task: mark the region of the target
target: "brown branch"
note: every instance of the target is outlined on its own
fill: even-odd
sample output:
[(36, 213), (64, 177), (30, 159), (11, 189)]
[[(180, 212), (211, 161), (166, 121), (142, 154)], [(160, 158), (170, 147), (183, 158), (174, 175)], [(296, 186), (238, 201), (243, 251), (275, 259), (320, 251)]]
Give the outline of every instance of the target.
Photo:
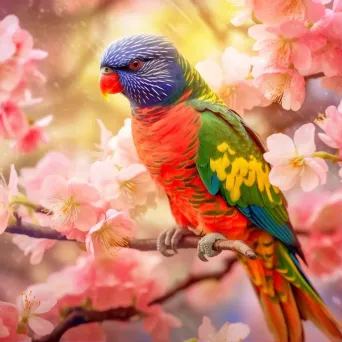
[[(21, 219), (16, 213), (15, 215), (17, 222), (8, 226), (5, 232), (13, 234), (24, 235), (34, 238), (55, 240), (62, 241), (76, 241), (67, 238), (67, 237), (57, 231), (50, 228), (26, 222), (21, 221)], [(228, 250), (238, 252), (252, 259), (255, 259), (254, 252), (246, 245), (238, 240), (217, 240), (214, 244), (214, 249), (217, 251), (221, 251)], [(126, 247), (143, 251), (153, 251), (157, 250), (157, 239), (131, 239)], [(181, 239), (178, 245), (178, 249), (182, 249), (197, 248), (200, 237), (194, 236), (186, 236)], [(302, 236), (307, 236), (311, 233), (304, 230), (299, 230), (295, 232)]]
[[(34, 238), (47, 239), (63, 241), (76, 241), (67, 239), (64, 235), (48, 227), (41, 226), (26, 222), (22, 222), (20, 218), (16, 214), (17, 222), (18, 223), (8, 226), (5, 232), (13, 234), (25, 235)], [(245, 244), (238, 240), (217, 240), (214, 244), (214, 250), (219, 251), (228, 250), (238, 252), (252, 259), (256, 259), (256, 256), (252, 250)], [(143, 251), (157, 251), (157, 239), (133, 239), (128, 243), (127, 247)], [(178, 249), (198, 248), (197, 247), (200, 237), (194, 236), (186, 236), (178, 243)]]
[(22, 222), (20, 218), (16, 224), (11, 225), (7, 227), (5, 232), (8, 233), (21, 235), (25, 235), (33, 238), (46, 239), (64, 241), (75, 241), (73, 240), (68, 240), (65, 236), (58, 232), (48, 227), (41, 226), (26, 222)]
[(112, 309), (104, 311), (87, 310), (81, 307), (76, 307), (71, 310), (67, 318), (61, 323), (57, 325), (53, 331), (49, 334), (40, 338), (33, 340), (33, 342), (57, 342), (61, 339), (65, 332), (74, 327), (85, 324), (96, 322), (101, 322), (109, 320), (123, 321), (127, 321), (139, 313), (134, 307)]
[(319, 72), (319, 73), (312, 74), (304, 77), (306, 81), (313, 79), (321, 78), (325, 76), (323, 72)]
[[(32, 342), (58, 342), (65, 332), (74, 327), (84, 324), (96, 322), (101, 322), (110, 320), (121, 321), (128, 321), (134, 317), (143, 315), (133, 307), (111, 309), (104, 311), (87, 310), (82, 307), (75, 307), (71, 309), (69, 314), (65, 320), (56, 326), (54, 330), (50, 334), (34, 340)], [(177, 285), (161, 296), (151, 302), (149, 305), (162, 304), (174, 297), (179, 293), (190, 288), (194, 285), (206, 280), (213, 279), (220, 280), (233, 269), (232, 268), (236, 263), (238, 259), (234, 256), (226, 259), (226, 265), (223, 270), (215, 272), (210, 272), (199, 275), (194, 275), (190, 276), (184, 281)]]
[(202, 282), (202, 281), (211, 279), (220, 280), (227, 274), (229, 273), (236, 264), (238, 260), (236, 256), (232, 256), (226, 259), (226, 265), (224, 271), (219, 271), (213, 272), (206, 274), (194, 275), (190, 277), (181, 283), (172, 290), (171, 290), (161, 297), (151, 302), (151, 304), (160, 304), (175, 296), (179, 292), (187, 289), (195, 284)]

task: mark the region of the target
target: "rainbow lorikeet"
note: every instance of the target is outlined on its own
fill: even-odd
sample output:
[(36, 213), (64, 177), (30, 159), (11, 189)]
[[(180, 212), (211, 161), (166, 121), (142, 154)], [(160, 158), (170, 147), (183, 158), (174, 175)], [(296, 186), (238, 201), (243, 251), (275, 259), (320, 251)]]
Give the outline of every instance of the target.
[(239, 115), (228, 108), (210, 88), (200, 75), (177, 50), (172, 43), (163, 37), (143, 34), (120, 38), (107, 47), (102, 56), (100, 86), (104, 95), (122, 92), (130, 101), (132, 113), (132, 132), (138, 155), (155, 181), (164, 188), (168, 196), (172, 213), (180, 228), (167, 231), (158, 238), (158, 248), (165, 255), (169, 255), (168, 248), (177, 249), (177, 243), (188, 226), (203, 233), (204, 237), (199, 241), (198, 252), (200, 258), (217, 255), (212, 246), (217, 239), (241, 240), (255, 251), (257, 258), (253, 260), (245, 256), (238, 256), (247, 271), (265, 314), (268, 325), (276, 340), (296, 342), (305, 340), (301, 320), (311, 320), (332, 340), (342, 341), (341, 325), (328, 309), (304, 273), (299, 261), (303, 256), (300, 245), (289, 220), (285, 200), (279, 189), (271, 185), (269, 179), (270, 167), (263, 158), (264, 148), (257, 134), (247, 126)]

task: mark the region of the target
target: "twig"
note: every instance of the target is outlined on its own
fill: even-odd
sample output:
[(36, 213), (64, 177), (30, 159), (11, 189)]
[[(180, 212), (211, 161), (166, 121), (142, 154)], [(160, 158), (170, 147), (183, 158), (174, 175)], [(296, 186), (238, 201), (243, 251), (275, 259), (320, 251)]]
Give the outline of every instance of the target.
[(161, 297), (151, 302), (151, 305), (156, 304), (160, 304), (175, 296), (179, 292), (187, 289), (193, 285), (206, 280), (210, 279), (221, 280), (226, 274), (230, 272), (238, 260), (236, 256), (232, 256), (226, 259), (226, 266), (224, 271), (218, 271), (206, 274), (196, 275), (191, 276), (186, 280), (181, 283), (172, 290), (171, 290)]
[[(70, 240), (60, 233), (48, 227), (45, 227), (22, 221), (17, 219), (17, 223), (7, 227), (6, 232), (14, 234), (25, 235), (34, 238), (49, 239), (63, 241), (76, 241), (74, 240)], [(214, 244), (214, 249), (218, 251), (229, 250), (238, 252), (250, 258), (255, 258), (254, 252), (245, 244), (237, 240), (217, 240)], [(134, 239), (129, 242), (127, 247), (143, 251), (153, 251), (157, 250), (157, 239)], [(196, 236), (186, 236), (179, 242), (178, 247), (180, 249), (197, 248), (198, 242), (200, 238)]]
[(323, 72), (319, 72), (319, 73), (312, 74), (304, 77), (306, 81), (313, 79), (315, 79), (320, 78), (325, 76)]
[(9, 233), (30, 236), (28, 237), (36, 238), (45, 239), (65, 241), (75, 241), (73, 240), (68, 240), (67, 237), (52, 229), (51, 228), (37, 225), (31, 223), (18, 221), (16, 224), (11, 225), (6, 228), (6, 232)]
[[(50, 228), (22, 221), (16, 214), (17, 219), (17, 223), (8, 226), (5, 232), (13, 234), (24, 235), (34, 238), (55, 240), (64, 241), (76, 241), (67, 238), (67, 237), (57, 231)], [(244, 243), (238, 240), (217, 240), (214, 244), (214, 250), (219, 251), (228, 250), (238, 252), (252, 259), (254, 252)], [(153, 251), (157, 250), (157, 239), (131, 239), (126, 247), (143, 251)], [(178, 249), (182, 249), (197, 248), (200, 238), (196, 236), (186, 236), (178, 243)], [(296, 231), (297, 235), (308, 236), (310, 233), (304, 230)]]
[(81, 307), (75, 307), (64, 321), (56, 326), (54, 330), (49, 334), (40, 338), (33, 340), (33, 342), (59, 342), (65, 332), (72, 328), (77, 326), (94, 322), (102, 322), (107, 320), (126, 321), (138, 314), (138, 311), (134, 307), (122, 308), (121, 307), (104, 311), (87, 310)]
[[(96, 322), (101, 322), (109, 320), (124, 321), (128, 321), (134, 317), (141, 314), (133, 307), (111, 309), (104, 311), (87, 310), (81, 307), (76, 307), (71, 309), (69, 314), (65, 320), (56, 326), (54, 330), (50, 334), (34, 340), (32, 342), (58, 342), (66, 331), (74, 327), (84, 324)], [(149, 305), (162, 304), (174, 297), (179, 293), (190, 288), (192, 286), (206, 280), (213, 279), (220, 280), (231, 271), (232, 267), (236, 264), (237, 260), (235, 256), (226, 259), (226, 267), (221, 271), (205, 273), (200, 275), (193, 275), (173, 288), (171, 289), (163, 295), (152, 301)]]

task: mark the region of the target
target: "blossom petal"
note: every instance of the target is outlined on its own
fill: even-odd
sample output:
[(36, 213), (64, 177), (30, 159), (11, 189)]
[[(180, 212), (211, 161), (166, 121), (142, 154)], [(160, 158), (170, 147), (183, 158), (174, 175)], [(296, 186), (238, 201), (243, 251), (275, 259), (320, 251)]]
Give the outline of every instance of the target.
[(221, 86), (223, 82), (223, 73), (221, 68), (219, 64), (216, 62), (212, 60), (207, 60), (197, 63), (196, 68), (197, 70), (206, 81), (213, 90), (218, 91)]
[(89, 231), (91, 227), (92, 227), (96, 224), (97, 220), (97, 216), (98, 216), (96, 211), (93, 206), (87, 205), (80, 205), (76, 220), (75, 221), (74, 225), (75, 224), (76, 228), (82, 231)]
[(304, 44), (296, 43), (294, 45), (293, 43), (292, 54), (292, 60), (294, 65), (296, 69), (303, 71), (309, 70), (311, 67), (312, 62), (311, 53), (310, 49)]
[(334, 148), (339, 148), (336, 142), (330, 137), (326, 134), (322, 133), (318, 133), (318, 135), (322, 142), (323, 142), (328, 146)]
[(236, 341), (240, 341), (246, 338), (250, 333), (250, 329), (248, 325), (243, 323), (233, 323), (229, 325), (229, 330), (228, 328), (229, 335), (228, 333), (229, 340)]
[(318, 158), (305, 158), (305, 162), (307, 166), (305, 167), (301, 176), (301, 185), (304, 191), (310, 191), (319, 185), (325, 184), (328, 170), (328, 167), (324, 159)]
[(316, 147), (314, 139), (315, 137), (315, 128), (314, 124), (310, 123), (302, 125), (300, 128), (299, 127), (296, 131), (294, 135), (294, 142), (300, 156), (310, 156), (316, 151)]
[(217, 337), (217, 341), (241, 341), (247, 337), (250, 333), (250, 329), (248, 325), (247, 324), (239, 323), (230, 323), (226, 322), (221, 328), (218, 333)]
[(51, 298), (42, 300), (41, 299), (39, 307), (35, 310), (35, 314), (40, 314), (49, 312), (56, 304), (57, 302), (56, 297), (55, 299), (53, 295), (51, 292), (50, 297)]
[(49, 208), (51, 204), (51, 200), (53, 202), (57, 199), (65, 199), (69, 198), (70, 194), (67, 182), (65, 178), (61, 176), (53, 175), (48, 175), (44, 180), (42, 186), (42, 192), (43, 198), (41, 202), (41, 204)]
[(269, 176), (270, 182), (274, 185), (285, 191), (291, 189), (296, 183), (298, 179), (300, 172), (300, 168), (296, 167), (292, 167), (291, 165), (282, 166), (284, 165), (275, 165), (271, 170)]
[(295, 146), (291, 138), (284, 134), (279, 133), (271, 135), (267, 139), (267, 147), (269, 151), (264, 154), (264, 157), (266, 161), (273, 165), (280, 164), (278, 163), (283, 163), (295, 156)]
[(87, 183), (81, 182), (80, 182), (76, 179), (71, 179), (69, 182), (71, 197), (72, 195), (76, 202), (83, 203), (89, 203), (98, 201), (100, 199), (100, 195), (98, 190), (93, 186)]
[(38, 335), (43, 336), (48, 334), (52, 332), (54, 328), (54, 325), (50, 322), (38, 316), (33, 316), (29, 318), (29, 327)]
[(199, 340), (198, 342), (207, 342), (209, 337), (216, 334), (216, 329), (211, 322), (211, 321), (208, 317), (204, 316), (202, 321), (202, 325), (198, 328), (198, 332)]

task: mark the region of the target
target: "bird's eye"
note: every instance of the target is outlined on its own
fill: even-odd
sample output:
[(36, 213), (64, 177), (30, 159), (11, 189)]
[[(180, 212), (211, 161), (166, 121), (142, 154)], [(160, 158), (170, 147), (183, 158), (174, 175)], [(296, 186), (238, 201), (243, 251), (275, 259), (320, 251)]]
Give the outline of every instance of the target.
[(115, 71), (111, 68), (107, 66), (105, 66), (101, 68), (101, 73), (104, 74), (110, 74), (114, 72)]
[(142, 67), (143, 63), (141, 60), (137, 59), (134, 59), (130, 61), (129, 65), (129, 69), (134, 71), (138, 70)]

